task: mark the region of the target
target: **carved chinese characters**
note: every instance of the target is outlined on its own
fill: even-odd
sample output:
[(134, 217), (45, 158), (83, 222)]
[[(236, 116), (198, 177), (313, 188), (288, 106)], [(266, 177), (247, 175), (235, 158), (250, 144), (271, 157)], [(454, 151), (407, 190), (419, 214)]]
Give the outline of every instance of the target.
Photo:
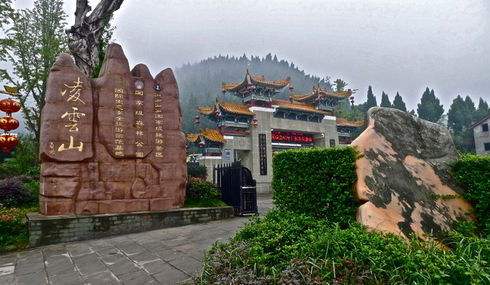
[(53, 68), (48, 79), (48, 84), (50, 88), (50, 92), (46, 96), (46, 106), (42, 112), (43, 127), (41, 130), (41, 135), (47, 142), (41, 145), (41, 154), (48, 158), (60, 161), (80, 161), (93, 156), (92, 143), (92, 135), (93, 115), (92, 108), (93, 102), (92, 98), (91, 83), (80, 71), (75, 68), (72, 58), (66, 54), (62, 54)]
[(91, 80), (85, 77), (74, 65), (72, 58), (65, 54), (60, 56), (51, 71), (47, 88), (46, 104), (42, 111), (41, 152), (41, 185), (40, 202), (41, 213), (46, 215), (116, 213), (142, 211), (158, 211), (183, 206), (187, 176), (185, 161), (185, 143), (181, 128), (181, 114), (178, 99), (177, 85), (171, 69), (164, 70), (154, 79), (145, 65), (139, 64), (130, 72), (128, 62), (120, 46), (112, 43), (109, 47), (99, 78)]

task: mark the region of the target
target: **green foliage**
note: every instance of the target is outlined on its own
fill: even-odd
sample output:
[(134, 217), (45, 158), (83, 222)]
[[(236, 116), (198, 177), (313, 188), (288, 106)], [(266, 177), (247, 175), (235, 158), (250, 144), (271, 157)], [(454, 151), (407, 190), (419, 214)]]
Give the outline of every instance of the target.
[(40, 129), (40, 113), (45, 101), (46, 84), (49, 72), (58, 54), (66, 50), (65, 20), (66, 15), (63, 9), (63, 0), (36, 0), (32, 9), (21, 9), (8, 14), (7, 25), (3, 26), (3, 32), (7, 36), (0, 43), (6, 51), (1, 59), (7, 61), (13, 67), (13, 74), (9, 73), (5, 70), (0, 70), (0, 80), (4, 80), (18, 88), (20, 93), (19, 100), (22, 107), (22, 111), (27, 129), (33, 133), (37, 141), (39, 141)]
[(391, 108), (392, 106), (392, 105), (387, 94), (383, 91), (382, 93), (381, 104), (380, 102), (380, 107), (386, 107)]
[(490, 270), (488, 261), (490, 257), (490, 241), (485, 239), (469, 238), (457, 233), (450, 233), (447, 240), (450, 250), (443, 249), (437, 242), (415, 240), (406, 241), (394, 236), (366, 231), (363, 227), (355, 223), (346, 228), (301, 214), (286, 212), (272, 211), (266, 217), (254, 220), (244, 228), (227, 244), (216, 244), (205, 257), (202, 275), (196, 280), (201, 284), (425, 284), (484, 284), (490, 282)]
[(205, 166), (200, 164), (196, 162), (188, 162), (187, 165), (187, 172), (189, 177), (205, 179), (207, 176), (207, 170)]
[(196, 178), (191, 177), (187, 186), (186, 192), (186, 196), (185, 207), (211, 207), (222, 206), (227, 205), (220, 200), (220, 193), (218, 188), (212, 183), (202, 179)]
[(393, 101), (393, 108), (395, 108), (406, 112), (407, 111), (406, 106), (402, 98), (399, 94), (398, 91)]
[(443, 104), (441, 106), (439, 99), (436, 97), (433, 89), (431, 90), (427, 87), (423, 94), (421, 98), (421, 102), (417, 106), (417, 113), (419, 118), (427, 120), (435, 123), (439, 120), (444, 112)]
[(199, 199), (212, 199), (219, 198), (220, 196), (219, 189), (212, 183), (205, 180), (193, 178), (191, 178), (188, 184), (186, 191), (186, 197), (190, 198)]
[(332, 222), (346, 223), (354, 219), (357, 204), (354, 199), (352, 187), (356, 179), (355, 164), (357, 153), (353, 148), (347, 147), (345, 148), (335, 148), (323, 149), (319, 148), (290, 150), (276, 154), (273, 159), (274, 174), (272, 183), (274, 203), (278, 209), (301, 213), (309, 214), (319, 218), (325, 218)]
[(29, 212), (37, 212), (39, 208), (35, 207), (15, 208), (6, 208), (0, 207), (0, 253), (2, 252), (25, 248), (28, 246), (28, 229), (26, 223), (25, 215)]
[(490, 110), (487, 102), (481, 98), (480, 97), (478, 107), (475, 114), (475, 121), (479, 121), (490, 113)]
[(371, 107), (375, 107), (377, 106), (377, 102), (376, 98), (374, 94), (371, 86), (368, 87), (367, 97), (367, 101), (364, 103), (360, 105), (361, 109), (366, 113)]
[(20, 136), (19, 143), (14, 151), (11, 156), (11, 157), (0, 163), (0, 179), (17, 176), (25, 176), (29, 177), (33, 179), (38, 179), (40, 168), (38, 157), (38, 145), (33, 136)]
[(490, 238), (490, 160), (490, 156), (463, 155), (452, 167), (452, 176), (465, 190), (462, 196), (473, 205), (476, 217), (478, 221), (478, 226), (484, 235)]
[(348, 83), (339, 78), (334, 81), (335, 86), (335, 90), (338, 91), (344, 91), (346, 86), (348, 85)]

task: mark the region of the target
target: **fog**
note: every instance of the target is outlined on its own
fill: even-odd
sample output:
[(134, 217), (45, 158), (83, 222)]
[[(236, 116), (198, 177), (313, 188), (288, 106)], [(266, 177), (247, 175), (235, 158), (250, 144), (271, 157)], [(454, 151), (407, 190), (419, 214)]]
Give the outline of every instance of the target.
[[(372, 84), (379, 104), (382, 90), (389, 94), (392, 100), (398, 90), (410, 108), (416, 108), (416, 104), (426, 86), (433, 87), (447, 110), (452, 99), (457, 95), (470, 95), (475, 101), (480, 97), (490, 100), (490, 3), (486, 0), (342, 0), (315, 1), (311, 0), (225, 1), (170, 0), (166, 1), (148, 0), (126, 0), (121, 9), (115, 13), (114, 23), (117, 27), (113, 41), (122, 44), (132, 65), (142, 62), (147, 63), (154, 74), (165, 67), (176, 67), (188, 62), (196, 62), (204, 58), (220, 54), (264, 56), (268, 53), (277, 54), (278, 58), (290, 60), (308, 73), (323, 77), (341, 78), (347, 81), (350, 88), (359, 89), (355, 100), (360, 103), (365, 100), (367, 86)], [(70, 17), (67, 22), (72, 25), (75, 0), (65, 2), (65, 8)], [(15, 3), (19, 7), (28, 7), (33, 1), (22, 0)], [(90, 1), (93, 7), (97, 1)]]

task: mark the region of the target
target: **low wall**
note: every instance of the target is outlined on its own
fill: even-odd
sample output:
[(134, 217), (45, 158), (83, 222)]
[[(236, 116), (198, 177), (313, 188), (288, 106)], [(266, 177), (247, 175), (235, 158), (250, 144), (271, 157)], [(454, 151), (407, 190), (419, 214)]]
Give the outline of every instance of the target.
[(158, 212), (145, 212), (114, 214), (105, 214), (86, 216), (67, 215), (53, 216), (45, 216), (38, 213), (31, 213), (27, 214), (29, 233), (29, 243), (31, 247), (43, 245), (91, 239), (123, 234), (133, 233), (164, 228), (180, 226), (217, 220), (231, 218), (235, 215), (232, 207), (214, 207), (212, 208), (184, 208)]

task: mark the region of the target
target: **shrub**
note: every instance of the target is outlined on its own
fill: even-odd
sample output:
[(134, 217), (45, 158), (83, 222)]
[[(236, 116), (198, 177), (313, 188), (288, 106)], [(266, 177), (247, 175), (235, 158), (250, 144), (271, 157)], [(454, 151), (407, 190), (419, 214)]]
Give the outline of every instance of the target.
[(405, 241), (399, 237), (366, 231), (361, 225), (354, 223), (346, 228), (305, 215), (289, 212), (272, 211), (264, 218), (256, 219), (247, 225), (227, 244), (216, 244), (205, 257), (202, 275), (196, 280), (202, 284), (371, 284), (485, 284), (490, 282), (490, 241), (486, 239), (468, 238), (453, 232), (449, 250), (435, 242), (415, 240)]
[(35, 196), (25, 186), (22, 181), (20, 177), (15, 177), (11, 178), (7, 178), (0, 181), (0, 207), (10, 207), (19, 206), (33, 202), (35, 200)]
[(332, 222), (338, 222), (345, 223), (354, 219), (357, 205), (353, 195), (353, 185), (356, 179), (355, 164), (357, 153), (352, 147), (341, 148), (319, 149), (321, 148), (290, 150), (281, 152), (274, 156), (273, 163), (274, 174), (272, 184), (274, 202), (277, 208), (298, 213), (303, 213), (326, 219)]
[(452, 176), (464, 189), (463, 197), (473, 205), (474, 210), (481, 232), (488, 237), (490, 237), (490, 156), (463, 155), (460, 159), (453, 164), (452, 169)]
[(188, 162), (187, 164), (187, 168), (188, 176), (190, 177), (206, 179), (207, 175), (207, 171), (205, 166), (200, 164), (196, 162)]
[(200, 179), (195, 178), (191, 178), (188, 183), (186, 196), (189, 198), (196, 199), (215, 199), (220, 198), (220, 194), (218, 189), (213, 183)]
[(0, 179), (12, 177), (17, 176), (28, 176), (32, 178), (38, 178), (40, 170), (40, 166), (38, 158), (38, 147), (37, 143), (33, 137), (29, 136), (21, 136), (19, 139), (19, 143), (18, 145), (12, 154), (11, 157), (0, 163)]
[(191, 177), (187, 186), (186, 192), (186, 196), (185, 207), (212, 207), (225, 206), (226, 204), (220, 200), (220, 193), (218, 189), (214, 184), (204, 180), (197, 178), (193, 178)]
[(25, 215), (29, 212), (38, 212), (38, 207), (16, 208), (4, 208), (0, 207), (0, 252), (10, 251), (10, 250), (26, 248), (28, 245), (28, 229), (26, 223)]

